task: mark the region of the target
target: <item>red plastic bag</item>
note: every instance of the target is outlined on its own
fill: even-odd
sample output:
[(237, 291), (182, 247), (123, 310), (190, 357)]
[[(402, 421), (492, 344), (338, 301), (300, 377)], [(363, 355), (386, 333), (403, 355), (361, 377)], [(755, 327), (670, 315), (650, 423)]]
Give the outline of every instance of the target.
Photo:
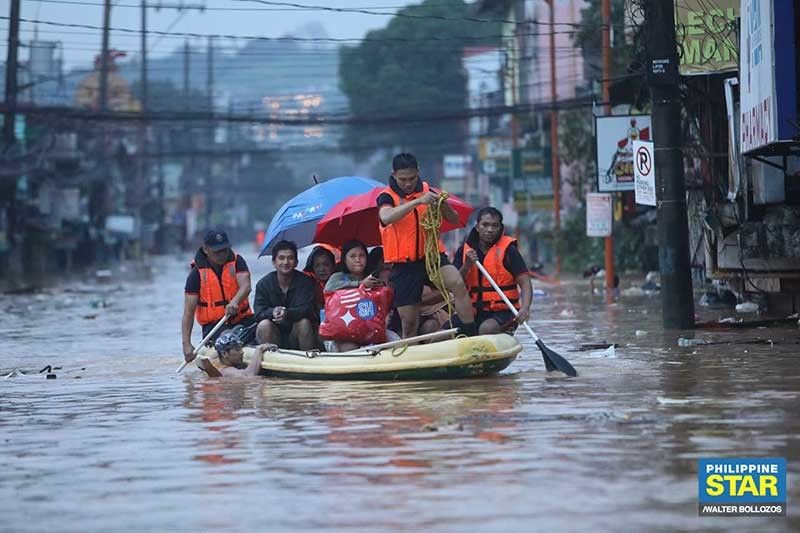
[(345, 341), (356, 343), (362, 345), (382, 343), (386, 341), (386, 319), (391, 309), (393, 298), (393, 292), (391, 288), (385, 287), (374, 289), (359, 288), (343, 289), (325, 294), (325, 317), (319, 328), (320, 337), (324, 340)]

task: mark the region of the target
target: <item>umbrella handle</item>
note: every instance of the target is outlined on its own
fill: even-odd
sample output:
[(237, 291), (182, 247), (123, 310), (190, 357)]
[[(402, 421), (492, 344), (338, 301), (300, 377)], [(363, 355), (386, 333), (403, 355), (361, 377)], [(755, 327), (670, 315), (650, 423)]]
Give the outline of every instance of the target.
[(339, 217), (339, 226), (342, 226), (343, 219), (350, 209), (350, 208), (348, 205), (342, 212)]

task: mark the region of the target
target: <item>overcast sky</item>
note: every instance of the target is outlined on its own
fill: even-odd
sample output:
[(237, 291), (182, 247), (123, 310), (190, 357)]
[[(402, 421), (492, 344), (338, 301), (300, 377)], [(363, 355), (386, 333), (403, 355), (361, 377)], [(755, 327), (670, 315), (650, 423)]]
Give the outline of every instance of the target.
[[(210, 9), (204, 11), (149, 8), (147, 13), (149, 30), (206, 34), (222, 34), (273, 37), (281, 36), (309, 23), (316, 22), (321, 24), (331, 38), (361, 38), (370, 30), (384, 27), (394, 12), (402, 6), (420, 2), (405, 0), (287, 0), (296, 4), (341, 8), (358, 8), (377, 11), (388, 15), (373, 15), (349, 12), (345, 13), (266, 4), (251, 0), (149, 0), (148, 5), (203, 5)], [(103, 0), (21, 0), (21, 18), (25, 19), (87, 25), (101, 27), (103, 19)], [(56, 27), (40, 24), (38, 30), (39, 40), (63, 41), (66, 67), (87, 66), (98, 52), (101, 42), (101, 32), (97, 29)], [(141, 23), (140, 0), (113, 0), (111, 27), (139, 30)], [(168, 53), (182, 44), (185, 37), (163, 37), (149, 35), (148, 54), (154, 57)], [(112, 32), (109, 46), (128, 52), (129, 57), (137, 54), (140, 48), (139, 34)], [(22, 22), (20, 38), (23, 43), (33, 39), (35, 24)], [(5, 59), (8, 27), (8, 20), (0, 20), (2, 39), (1, 52)], [(10, 0), (0, 0), (0, 15), (8, 17)], [(221, 47), (242, 46), (244, 41), (225, 40), (220, 43)], [(20, 60), (27, 60), (27, 51), (20, 50)], [(189, 40), (200, 46), (200, 39)]]

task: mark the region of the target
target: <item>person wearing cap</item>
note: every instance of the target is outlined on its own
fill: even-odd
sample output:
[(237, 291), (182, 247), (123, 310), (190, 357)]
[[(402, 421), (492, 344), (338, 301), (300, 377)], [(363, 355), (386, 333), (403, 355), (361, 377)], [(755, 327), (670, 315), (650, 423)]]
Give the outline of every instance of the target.
[(250, 272), (244, 259), (233, 251), (226, 232), (217, 230), (210, 230), (205, 235), (202, 247), (197, 251), (185, 284), (185, 296), (182, 323), (182, 344), (185, 360), (190, 362), (195, 358), (191, 335), (195, 318), (201, 326), (204, 338), (224, 316), (229, 316), (227, 324), (247, 326), (254, 324), (255, 320), (248, 299), (251, 288)]
[(244, 354), (242, 341), (235, 331), (225, 330), (217, 339), (214, 345), (218, 355), (220, 364), (216, 367), (208, 360), (203, 361), (204, 368), (210, 377), (233, 376), (256, 376), (260, 373), (263, 355), (266, 351), (275, 351), (277, 346), (267, 343), (257, 346), (250, 363), (246, 365), (243, 359)]

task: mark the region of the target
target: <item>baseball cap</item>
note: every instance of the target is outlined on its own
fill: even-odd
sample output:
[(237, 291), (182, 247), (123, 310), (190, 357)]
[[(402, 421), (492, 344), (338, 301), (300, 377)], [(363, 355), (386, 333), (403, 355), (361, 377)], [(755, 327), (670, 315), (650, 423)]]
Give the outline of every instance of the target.
[(226, 232), (217, 230), (209, 230), (204, 237), (204, 245), (209, 247), (213, 251), (218, 251), (226, 248), (230, 248), (230, 243)]

